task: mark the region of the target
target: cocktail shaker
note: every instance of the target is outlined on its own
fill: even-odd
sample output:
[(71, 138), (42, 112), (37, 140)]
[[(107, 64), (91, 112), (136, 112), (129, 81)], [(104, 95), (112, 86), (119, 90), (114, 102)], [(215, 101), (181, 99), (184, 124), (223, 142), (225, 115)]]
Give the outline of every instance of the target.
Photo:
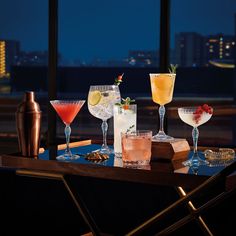
[(19, 149), (21, 153), (22, 156), (27, 157), (31, 157), (35, 158), (38, 156), (40, 143), (40, 139), (41, 117), (41, 112), (39, 104), (35, 101), (35, 95), (33, 91), (27, 91), (24, 95), (23, 101), (18, 105), (16, 113), (16, 124), (18, 139)]

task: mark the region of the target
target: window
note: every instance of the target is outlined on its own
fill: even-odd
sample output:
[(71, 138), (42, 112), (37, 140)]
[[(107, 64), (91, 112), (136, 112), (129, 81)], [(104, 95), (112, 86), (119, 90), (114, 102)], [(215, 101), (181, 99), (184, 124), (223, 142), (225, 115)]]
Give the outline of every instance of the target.
[(159, 32), (159, 1), (152, 0), (148, 1), (143, 0), (139, 1), (131, 0), (111, 1), (107, 0), (97, 1), (91, 0), (87, 1), (63, 0), (59, 2), (59, 50), (61, 57), (60, 64), (64, 66), (89, 67), (143, 67), (158, 66)]
[[(116, 77), (124, 72), (124, 81), (120, 86), (121, 93), (122, 97), (129, 96), (133, 98), (143, 96), (150, 96), (151, 92), (149, 78), (150, 71), (157, 70), (159, 64), (160, 22), (160, 1), (153, 0), (147, 1), (143, 0), (139, 1), (134, 0), (126, 1), (127, 0), (113, 1), (105, 0), (99, 1), (91, 0), (87, 1), (67, 0), (59, 1), (59, 34), (58, 38), (59, 64), (59, 74), (58, 87), (59, 97), (65, 96), (76, 98), (87, 99), (89, 88), (90, 85), (101, 84), (113, 84)], [(78, 116), (79, 125), (75, 124), (73, 130), (78, 129), (77, 134), (88, 135), (97, 133), (101, 138), (100, 120), (91, 116), (87, 109), (86, 103)], [(109, 118), (109, 125), (108, 134), (113, 135), (113, 120)], [(63, 132), (63, 126), (60, 131)]]
[[(200, 145), (202, 138), (202, 143), (210, 145), (216, 145), (220, 143), (227, 145), (233, 145), (235, 141), (235, 134), (233, 130), (235, 119), (233, 105), (236, 93), (235, 88), (234, 62), (235, 58), (235, 29), (236, 23), (235, 19), (236, 9), (236, 1), (230, 0), (226, 4), (221, 0), (198, 1), (178, 0), (171, 0), (171, 51), (170, 58), (172, 63), (179, 65), (175, 88), (174, 96), (177, 106), (186, 105), (199, 105), (207, 103), (215, 108), (214, 113), (210, 121), (201, 128), (203, 130), (200, 136)], [(179, 132), (175, 135), (183, 135), (183, 130), (179, 119), (172, 119), (174, 127), (180, 127)], [(174, 129), (170, 122), (169, 129), (170, 133)], [(184, 136), (191, 133), (190, 129), (186, 128), (187, 130)]]
[[(46, 0), (37, 1), (25, 0), (18, 1), (14, 0), (2, 0), (1, 3), (0, 26), (1, 29), (0, 34), (0, 97), (1, 95), (0, 104), (1, 108), (0, 117), (1, 122), (0, 129), (0, 136), (4, 137), (8, 136), (12, 137), (16, 137), (15, 115), (16, 107), (20, 103), (24, 91), (28, 90), (32, 90), (36, 92), (36, 99), (40, 102), (42, 95), (46, 94), (47, 88), (47, 74), (48, 54), (47, 50), (48, 46), (48, 1)], [(45, 120), (43, 119), (43, 132), (47, 125)]]

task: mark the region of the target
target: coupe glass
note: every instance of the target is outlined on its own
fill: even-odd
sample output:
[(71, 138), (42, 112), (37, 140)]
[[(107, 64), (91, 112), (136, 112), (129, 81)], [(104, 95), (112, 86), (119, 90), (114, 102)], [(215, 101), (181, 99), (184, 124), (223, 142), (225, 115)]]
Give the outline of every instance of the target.
[(85, 102), (85, 100), (52, 100), (50, 102), (53, 107), (54, 108), (64, 124), (65, 124), (66, 147), (64, 154), (61, 155), (56, 157), (57, 160), (64, 160), (62, 161), (69, 160), (74, 160), (79, 158), (79, 155), (72, 154), (72, 153), (69, 147), (70, 138), (71, 130), (70, 125), (73, 121), (75, 117), (78, 113)]
[(203, 111), (202, 110), (200, 115), (197, 111), (198, 107), (181, 107), (183, 108), (178, 108), (178, 114), (181, 120), (187, 124), (193, 127), (192, 131), (193, 147), (193, 154), (190, 159), (184, 162), (183, 161), (183, 165), (192, 167), (192, 168), (197, 170), (200, 165), (208, 164), (209, 163), (205, 160), (200, 158), (198, 154), (197, 147), (198, 140), (199, 134), (198, 126), (199, 126), (207, 122), (211, 117), (213, 113), (213, 108), (209, 107), (209, 111), (207, 112)]
[(149, 74), (150, 78), (152, 95), (152, 100), (156, 103), (160, 105), (159, 108), (159, 115), (160, 121), (159, 132), (155, 135), (152, 138), (153, 141), (160, 141), (158, 142), (173, 140), (174, 138), (165, 134), (164, 129), (165, 104), (170, 103), (172, 100), (175, 81), (176, 74), (172, 73), (161, 73), (157, 74)]
[(108, 127), (107, 120), (113, 116), (113, 106), (121, 101), (121, 98), (119, 88), (117, 85), (92, 85), (94, 86), (90, 86), (88, 97), (88, 108), (90, 113), (97, 118), (102, 120), (102, 125), (101, 125), (103, 136), (103, 143), (100, 149), (98, 150), (97, 151), (103, 154), (110, 154), (114, 151), (110, 149), (107, 144), (107, 137), (106, 139)]

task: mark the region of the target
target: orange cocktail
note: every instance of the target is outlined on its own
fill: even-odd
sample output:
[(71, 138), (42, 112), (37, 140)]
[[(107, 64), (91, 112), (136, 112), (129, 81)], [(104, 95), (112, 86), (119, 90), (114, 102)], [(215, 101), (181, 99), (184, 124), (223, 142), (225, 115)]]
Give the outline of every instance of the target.
[(160, 105), (164, 105), (172, 101), (174, 87), (175, 79), (175, 74), (151, 74), (150, 79), (151, 82), (152, 98), (154, 102)]
[(171, 102), (172, 100), (174, 88), (176, 74), (174, 73), (160, 73), (154, 74), (156, 73), (152, 74), (149, 74), (150, 78), (152, 95), (152, 98), (154, 102), (160, 105), (159, 109), (160, 125), (159, 132), (155, 135), (153, 136), (152, 140), (155, 141), (167, 141), (173, 139), (173, 137), (166, 135), (164, 131), (164, 124), (163, 126), (164, 121), (165, 109), (164, 105)]

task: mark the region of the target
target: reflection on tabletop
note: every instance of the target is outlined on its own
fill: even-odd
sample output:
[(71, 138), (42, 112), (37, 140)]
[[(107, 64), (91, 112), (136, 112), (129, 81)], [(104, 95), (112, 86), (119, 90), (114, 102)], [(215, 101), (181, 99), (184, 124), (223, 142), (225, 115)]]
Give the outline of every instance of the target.
[(147, 170), (151, 170), (151, 165), (149, 164), (144, 165), (132, 164), (127, 163), (123, 162), (122, 158), (120, 157), (114, 156), (114, 166), (116, 167), (120, 167), (132, 169), (138, 169)]
[[(85, 154), (90, 153), (93, 151), (98, 149), (101, 146), (96, 144), (91, 144), (91, 142), (82, 141), (84, 146), (74, 147), (71, 144), (71, 150), (73, 153), (77, 153), (81, 155), (80, 159), (70, 161), (71, 163), (86, 164), (92, 164), (105, 166), (110, 167), (124, 168), (131, 169), (142, 169), (152, 171), (171, 172), (189, 174), (194, 174), (193, 170), (190, 168), (182, 165), (183, 160), (179, 159), (170, 161), (164, 160), (151, 160), (150, 165), (139, 167), (141, 166), (124, 165), (122, 159), (122, 158), (114, 156), (114, 154), (110, 154), (108, 159), (104, 161), (97, 162), (89, 161), (84, 158)], [(203, 165), (199, 167), (197, 174), (200, 175), (205, 175), (209, 176), (214, 174), (218, 172), (226, 166), (224, 165), (210, 167), (212, 166)], [(49, 160), (49, 150), (46, 150), (39, 155), (39, 159), (45, 160)], [(62, 153), (64, 149), (58, 150), (58, 154)], [(199, 151), (199, 155), (204, 156), (204, 153)], [(189, 152), (189, 156), (191, 156), (191, 152)], [(235, 161), (235, 158), (231, 161)]]
[[(217, 164), (213, 159), (212, 163), (210, 160), (208, 165), (199, 165), (197, 169), (194, 169), (188, 166), (184, 166), (177, 168), (176, 167), (174, 171), (175, 173), (192, 174), (205, 175), (210, 176), (220, 171), (225, 167), (229, 165), (235, 161), (236, 159), (234, 154), (234, 158), (230, 159), (232, 160), (224, 161), (217, 161)], [(205, 157), (204, 152), (198, 151), (198, 154), (200, 158), (204, 159)], [(190, 151), (189, 157), (192, 155)]]

